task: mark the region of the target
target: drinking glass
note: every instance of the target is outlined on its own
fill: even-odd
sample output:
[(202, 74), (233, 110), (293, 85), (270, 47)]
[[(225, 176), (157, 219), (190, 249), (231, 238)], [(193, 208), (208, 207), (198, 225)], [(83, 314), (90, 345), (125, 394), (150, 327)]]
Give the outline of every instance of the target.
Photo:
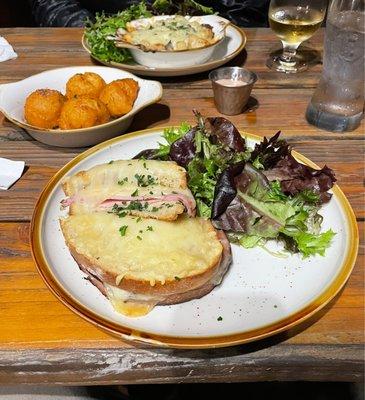
[(271, 0), (269, 10), (269, 20), (270, 26), (276, 35), (280, 38), (283, 45), (283, 52), (279, 55), (272, 55), (267, 61), (267, 66), (271, 69), (287, 73), (294, 73), (308, 69), (308, 61), (304, 54), (298, 55), (296, 50), (302, 42), (309, 39), (317, 30), (320, 27), (326, 13), (327, 0)]

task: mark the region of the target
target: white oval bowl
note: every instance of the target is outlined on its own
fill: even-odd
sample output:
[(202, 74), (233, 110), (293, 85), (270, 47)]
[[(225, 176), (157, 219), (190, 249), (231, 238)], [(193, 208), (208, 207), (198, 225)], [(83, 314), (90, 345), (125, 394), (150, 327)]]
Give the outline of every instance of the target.
[[(25, 130), (35, 139), (43, 143), (54, 146), (63, 147), (81, 147), (94, 145), (121, 134), (127, 130), (131, 123), (135, 114), (147, 106), (160, 100), (162, 96), (162, 87), (160, 83), (156, 81), (142, 79), (132, 74), (116, 68), (97, 66), (81, 66), (79, 67), (68, 67), (50, 70), (32, 76), (17, 82), (0, 85), (0, 111), (11, 121)], [(27, 96), (35, 90), (45, 88), (58, 90), (65, 94), (66, 83), (71, 76), (78, 73), (84, 73), (86, 72), (93, 72), (98, 74), (108, 83), (116, 79), (131, 78), (137, 81), (139, 85), (139, 93), (131, 111), (123, 116), (112, 120), (106, 123), (87, 128), (67, 130), (38, 128), (28, 124), (24, 118), (24, 106)]]
[[(214, 35), (217, 40), (216, 42), (206, 47), (196, 49), (175, 51), (145, 51), (136, 47), (131, 47), (127, 46), (131, 53), (135, 61), (142, 65), (153, 68), (170, 68), (187, 67), (204, 63), (211, 57), (216, 47), (222, 42), (225, 37), (225, 29), (229, 22), (229, 21), (221, 17), (214, 15), (205, 15), (207, 16), (188, 17), (190, 21), (194, 22), (195, 21), (204, 24), (208, 24), (212, 26)], [(170, 15), (159, 16), (131, 21), (130, 24), (138, 29), (138, 27), (142, 27), (154, 21), (162, 20), (174, 17)], [(119, 47), (123, 47), (121, 43)]]

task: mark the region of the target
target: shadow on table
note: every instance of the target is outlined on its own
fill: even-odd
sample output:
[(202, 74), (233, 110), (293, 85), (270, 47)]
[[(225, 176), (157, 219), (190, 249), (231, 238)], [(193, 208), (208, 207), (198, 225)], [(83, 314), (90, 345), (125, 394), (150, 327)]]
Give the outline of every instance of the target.
[(253, 96), (250, 96), (246, 105), (242, 112), (243, 113), (252, 112), (256, 110), (259, 106), (259, 102), (257, 98)]
[[(301, 45), (298, 49), (296, 55), (296, 57), (307, 64), (309, 68), (311, 68), (317, 65), (322, 64), (322, 57), (321, 52), (310, 47), (303, 45)], [(283, 50), (282, 47), (275, 46), (274, 48), (270, 49), (270, 53), (268, 54), (268, 58), (273, 57), (278, 57), (282, 54)]]
[[(160, 81), (163, 84), (175, 84), (177, 87), (178, 85), (194, 81), (199, 81), (208, 79), (208, 75), (214, 68), (207, 71), (196, 74), (180, 76), (166, 77), (144, 77), (147, 79), (152, 79)], [(222, 65), (218, 68), (234, 66), (238, 66), (242, 67), (245, 63), (247, 58), (247, 51), (244, 49), (234, 58), (225, 64)]]
[[(145, 76), (142, 74), (135, 74), (140, 76), (145, 79), (152, 80), (157, 80), (164, 84), (177, 84), (189, 82), (194, 81), (204, 80), (208, 79), (208, 75), (211, 70), (191, 75), (176, 76), (168, 77), (153, 77)], [(226, 66), (242, 66), (245, 64), (247, 57), (247, 52), (244, 48), (239, 54), (227, 63), (222, 65), (221, 67)], [(91, 62), (96, 65), (100, 65), (103, 66), (103, 64), (92, 58), (90, 58)]]
[(128, 129), (126, 133), (135, 131), (140, 130), (151, 128), (156, 125), (161, 125), (164, 121), (168, 121), (170, 117), (170, 109), (167, 105), (159, 103), (154, 104), (150, 105), (145, 108), (137, 113), (134, 117), (133, 121), (131, 125)]

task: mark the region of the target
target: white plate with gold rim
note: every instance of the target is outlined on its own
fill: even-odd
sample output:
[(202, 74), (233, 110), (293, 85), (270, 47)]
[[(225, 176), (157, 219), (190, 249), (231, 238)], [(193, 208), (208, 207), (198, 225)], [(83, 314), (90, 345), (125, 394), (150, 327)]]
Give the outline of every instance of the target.
[(84, 34), (82, 38), (82, 44), (84, 48), (90, 55), (95, 60), (105, 65), (122, 69), (138, 75), (159, 77), (178, 76), (182, 76), (189, 75), (211, 70), (224, 64), (236, 57), (244, 48), (247, 40), (246, 36), (243, 30), (233, 24), (229, 24), (226, 28), (226, 35), (223, 41), (214, 47), (214, 51), (210, 58), (202, 64), (192, 65), (190, 67), (158, 68), (152, 68), (134, 62), (128, 63), (120, 63), (112, 61), (103, 61), (92, 54)]
[[(64, 197), (60, 183), (63, 177), (111, 160), (131, 158), (143, 149), (156, 147), (161, 138), (162, 128), (156, 128), (125, 135), (100, 144), (79, 155), (58, 172), (50, 181), (41, 195), (34, 212), (31, 231), (32, 252), (40, 273), (48, 286), (57, 297), (73, 311), (104, 330), (121, 338), (164, 346), (188, 348), (205, 348), (234, 345), (260, 339), (288, 329), (307, 319), (331, 300), (343, 286), (351, 273), (356, 258), (358, 246), (358, 230), (353, 212), (345, 196), (336, 185), (333, 189), (333, 199), (320, 210), (323, 217), (323, 230), (331, 229), (337, 233), (324, 258), (320, 256), (303, 259), (298, 255), (292, 255), (285, 259), (275, 257), (261, 248), (246, 249), (232, 244), (233, 262), (221, 285), (201, 299), (171, 306), (157, 306), (145, 317), (129, 318), (117, 313), (106, 298), (92, 284), (87, 281), (70, 254), (59, 227), (59, 218), (66, 214), (60, 210), (60, 202)], [(245, 134), (248, 144), (252, 146), (261, 139), (257, 136)], [(294, 153), (298, 160), (315, 167), (313, 163), (298, 153)]]

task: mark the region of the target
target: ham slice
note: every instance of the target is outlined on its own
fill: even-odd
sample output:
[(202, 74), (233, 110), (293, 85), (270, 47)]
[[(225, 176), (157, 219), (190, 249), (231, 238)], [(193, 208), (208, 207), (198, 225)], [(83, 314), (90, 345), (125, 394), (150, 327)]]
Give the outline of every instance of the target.
[(108, 210), (116, 204), (118, 206), (122, 206), (134, 201), (146, 202), (149, 204), (164, 202), (181, 202), (184, 206), (186, 210), (188, 215), (191, 217), (195, 216), (195, 209), (196, 205), (195, 201), (193, 197), (189, 197), (179, 193), (175, 194), (170, 194), (158, 196), (113, 196), (112, 198), (104, 200), (98, 207), (99, 210)]
[[(159, 195), (141, 195), (137, 196), (125, 195), (113, 195), (109, 198), (100, 200), (94, 205), (95, 211), (109, 211), (114, 205), (121, 206), (125, 206), (132, 202), (137, 202), (136, 201), (150, 204), (167, 202), (170, 203), (181, 203), (185, 207), (187, 214), (191, 217), (195, 216), (196, 203), (194, 198), (191, 194), (190, 196), (178, 192)], [(81, 204), (84, 204), (90, 201), (89, 197), (78, 194), (62, 200), (60, 205), (64, 208), (68, 207), (77, 202)]]

